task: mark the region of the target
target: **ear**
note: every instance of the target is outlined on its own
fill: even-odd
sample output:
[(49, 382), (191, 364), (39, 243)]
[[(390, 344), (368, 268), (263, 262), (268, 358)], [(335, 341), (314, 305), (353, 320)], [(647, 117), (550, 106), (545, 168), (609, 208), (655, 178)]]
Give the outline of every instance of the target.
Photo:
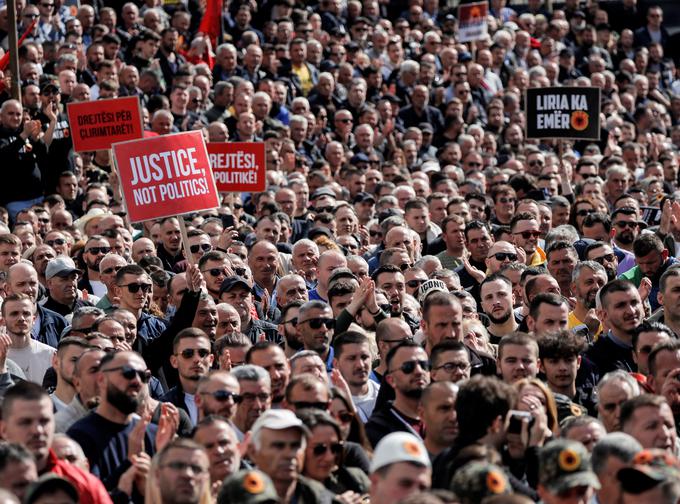
[(197, 392), (194, 396), (194, 401), (198, 410), (200, 410), (202, 405), (202, 395)]
[(659, 304), (659, 305), (663, 306), (664, 302), (663, 301), (663, 293), (659, 290), (657, 293), (657, 301)]
[(332, 363), (333, 370), (338, 368), (338, 362), (337, 358), (334, 357)]
[(542, 358), (541, 360), (539, 357), (538, 362), (539, 371), (544, 374), (546, 373), (545, 368), (543, 364)]
[(393, 374), (388, 374), (384, 375), (385, 380), (390, 386), (394, 388), (394, 379), (392, 375)]
[(58, 361), (57, 352), (56, 352), (52, 355), (51, 360), (51, 366), (56, 370), (58, 367)]
[(647, 377), (647, 385), (650, 389), (656, 393), (657, 393), (657, 389), (654, 377), (652, 374), (648, 374)]
[(669, 254), (668, 249), (664, 248), (662, 252), (662, 262), (665, 262), (668, 258)]
[(535, 321), (531, 315), (527, 315), (527, 326), (529, 330), (529, 332), (533, 332), (535, 328)]
[(491, 434), (500, 432), (503, 429), (504, 425), (504, 421), (502, 416), (498, 415), (493, 421), (487, 430), (487, 433)]
[(612, 226), (611, 230), (609, 234), (611, 239), (615, 238), (616, 234), (616, 229)]
[(215, 358), (214, 354), (210, 354), (208, 357), (209, 363), (211, 368)]
[[(578, 355), (577, 358), (577, 369), (579, 369), (581, 365), (582, 360), (582, 356), (580, 355)], [(632, 352), (634, 356), (635, 353), (636, 352)]]
[(490, 267), (490, 259), (488, 258), (487, 257), (484, 261), (487, 269), (491, 268)]
[(171, 355), (170, 360), (170, 362), (173, 368), (178, 369), (178, 360), (176, 356), (175, 355)]

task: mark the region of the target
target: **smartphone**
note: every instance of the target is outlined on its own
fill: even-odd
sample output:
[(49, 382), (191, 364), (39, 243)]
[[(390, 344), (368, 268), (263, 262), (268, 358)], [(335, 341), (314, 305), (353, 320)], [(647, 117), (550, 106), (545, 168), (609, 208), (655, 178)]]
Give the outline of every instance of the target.
[(223, 225), (224, 228), (231, 227), (235, 226), (235, 220), (233, 215), (229, 214), (221, 214), (221, 218)]
[(507, 432), (511, 434), (520, 434), (522, 430), (522, 424), (524, 419), (528, 419), (528, 429), (531, 429), (535, 421), (534, 417), (531, 413), (523, 411), (515, 410), (510, 410), (508, 414), (510, 418), (508, 424)]

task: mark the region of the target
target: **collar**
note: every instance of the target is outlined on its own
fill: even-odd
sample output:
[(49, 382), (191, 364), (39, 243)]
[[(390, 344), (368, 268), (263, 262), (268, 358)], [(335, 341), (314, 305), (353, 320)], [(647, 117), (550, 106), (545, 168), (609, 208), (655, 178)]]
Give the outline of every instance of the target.
[(613, 334), (611, 330), (609, 330), (607, 334), (607, 338), (611, 340), (615, 345), (623, 349), (630, 350), (632, 349), (632, 346), (624, 342)]

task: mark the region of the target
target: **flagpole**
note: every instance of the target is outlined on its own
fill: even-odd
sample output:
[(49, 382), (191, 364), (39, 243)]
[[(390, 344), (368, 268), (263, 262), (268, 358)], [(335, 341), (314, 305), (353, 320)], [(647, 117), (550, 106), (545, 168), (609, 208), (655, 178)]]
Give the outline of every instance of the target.
[(8, 41), (9, 43), (8, 50), (10, 54), (10, 64), (9, 69), (11, 73), (11, 94), (13, 98), (20, 101), (21, 100), (19, 62), (18, 54), (17, 39), (16, 0), (7, 0), (8, 26)]

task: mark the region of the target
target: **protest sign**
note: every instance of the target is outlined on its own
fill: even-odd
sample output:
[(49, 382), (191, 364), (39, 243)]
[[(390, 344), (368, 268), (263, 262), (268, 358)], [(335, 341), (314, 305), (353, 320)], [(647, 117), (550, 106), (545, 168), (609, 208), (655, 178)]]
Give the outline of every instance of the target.
[(219, 200), (202, 134), (198, 131), (188, 132), (114, 144), (112, 148), (124, 199), (130, 221), (135, 222), (212, 209), (219, 206)]
[(263, 192), (266, 187), (266, 167), (265, 144), (261, 142), (234, 142), (230, 143), (207, 143), (207, 149), (218, 192)]
[(112, 144), (142, 138), (143, 134), (142, 119), (138, 97), (131, 96), (121, 98), (72, 103), (68, 103), (67, 110), (75, 152), (102, 150), (110, 149)]
[(462, 43), (480, 40), (488, 35), (488, 26), (486, 18), (488, 11), (488, 1), (478, 2), (460, 5), (458, 8), (458, 19), (459, 23), (457, 41)]
[(538, 139), (547, 138), (555, 138), (589, 140), (600, 140), (600, 88), (594, 87), (550, 87), (548, 88), (531, 88), (526, 90), (526, 138)]

